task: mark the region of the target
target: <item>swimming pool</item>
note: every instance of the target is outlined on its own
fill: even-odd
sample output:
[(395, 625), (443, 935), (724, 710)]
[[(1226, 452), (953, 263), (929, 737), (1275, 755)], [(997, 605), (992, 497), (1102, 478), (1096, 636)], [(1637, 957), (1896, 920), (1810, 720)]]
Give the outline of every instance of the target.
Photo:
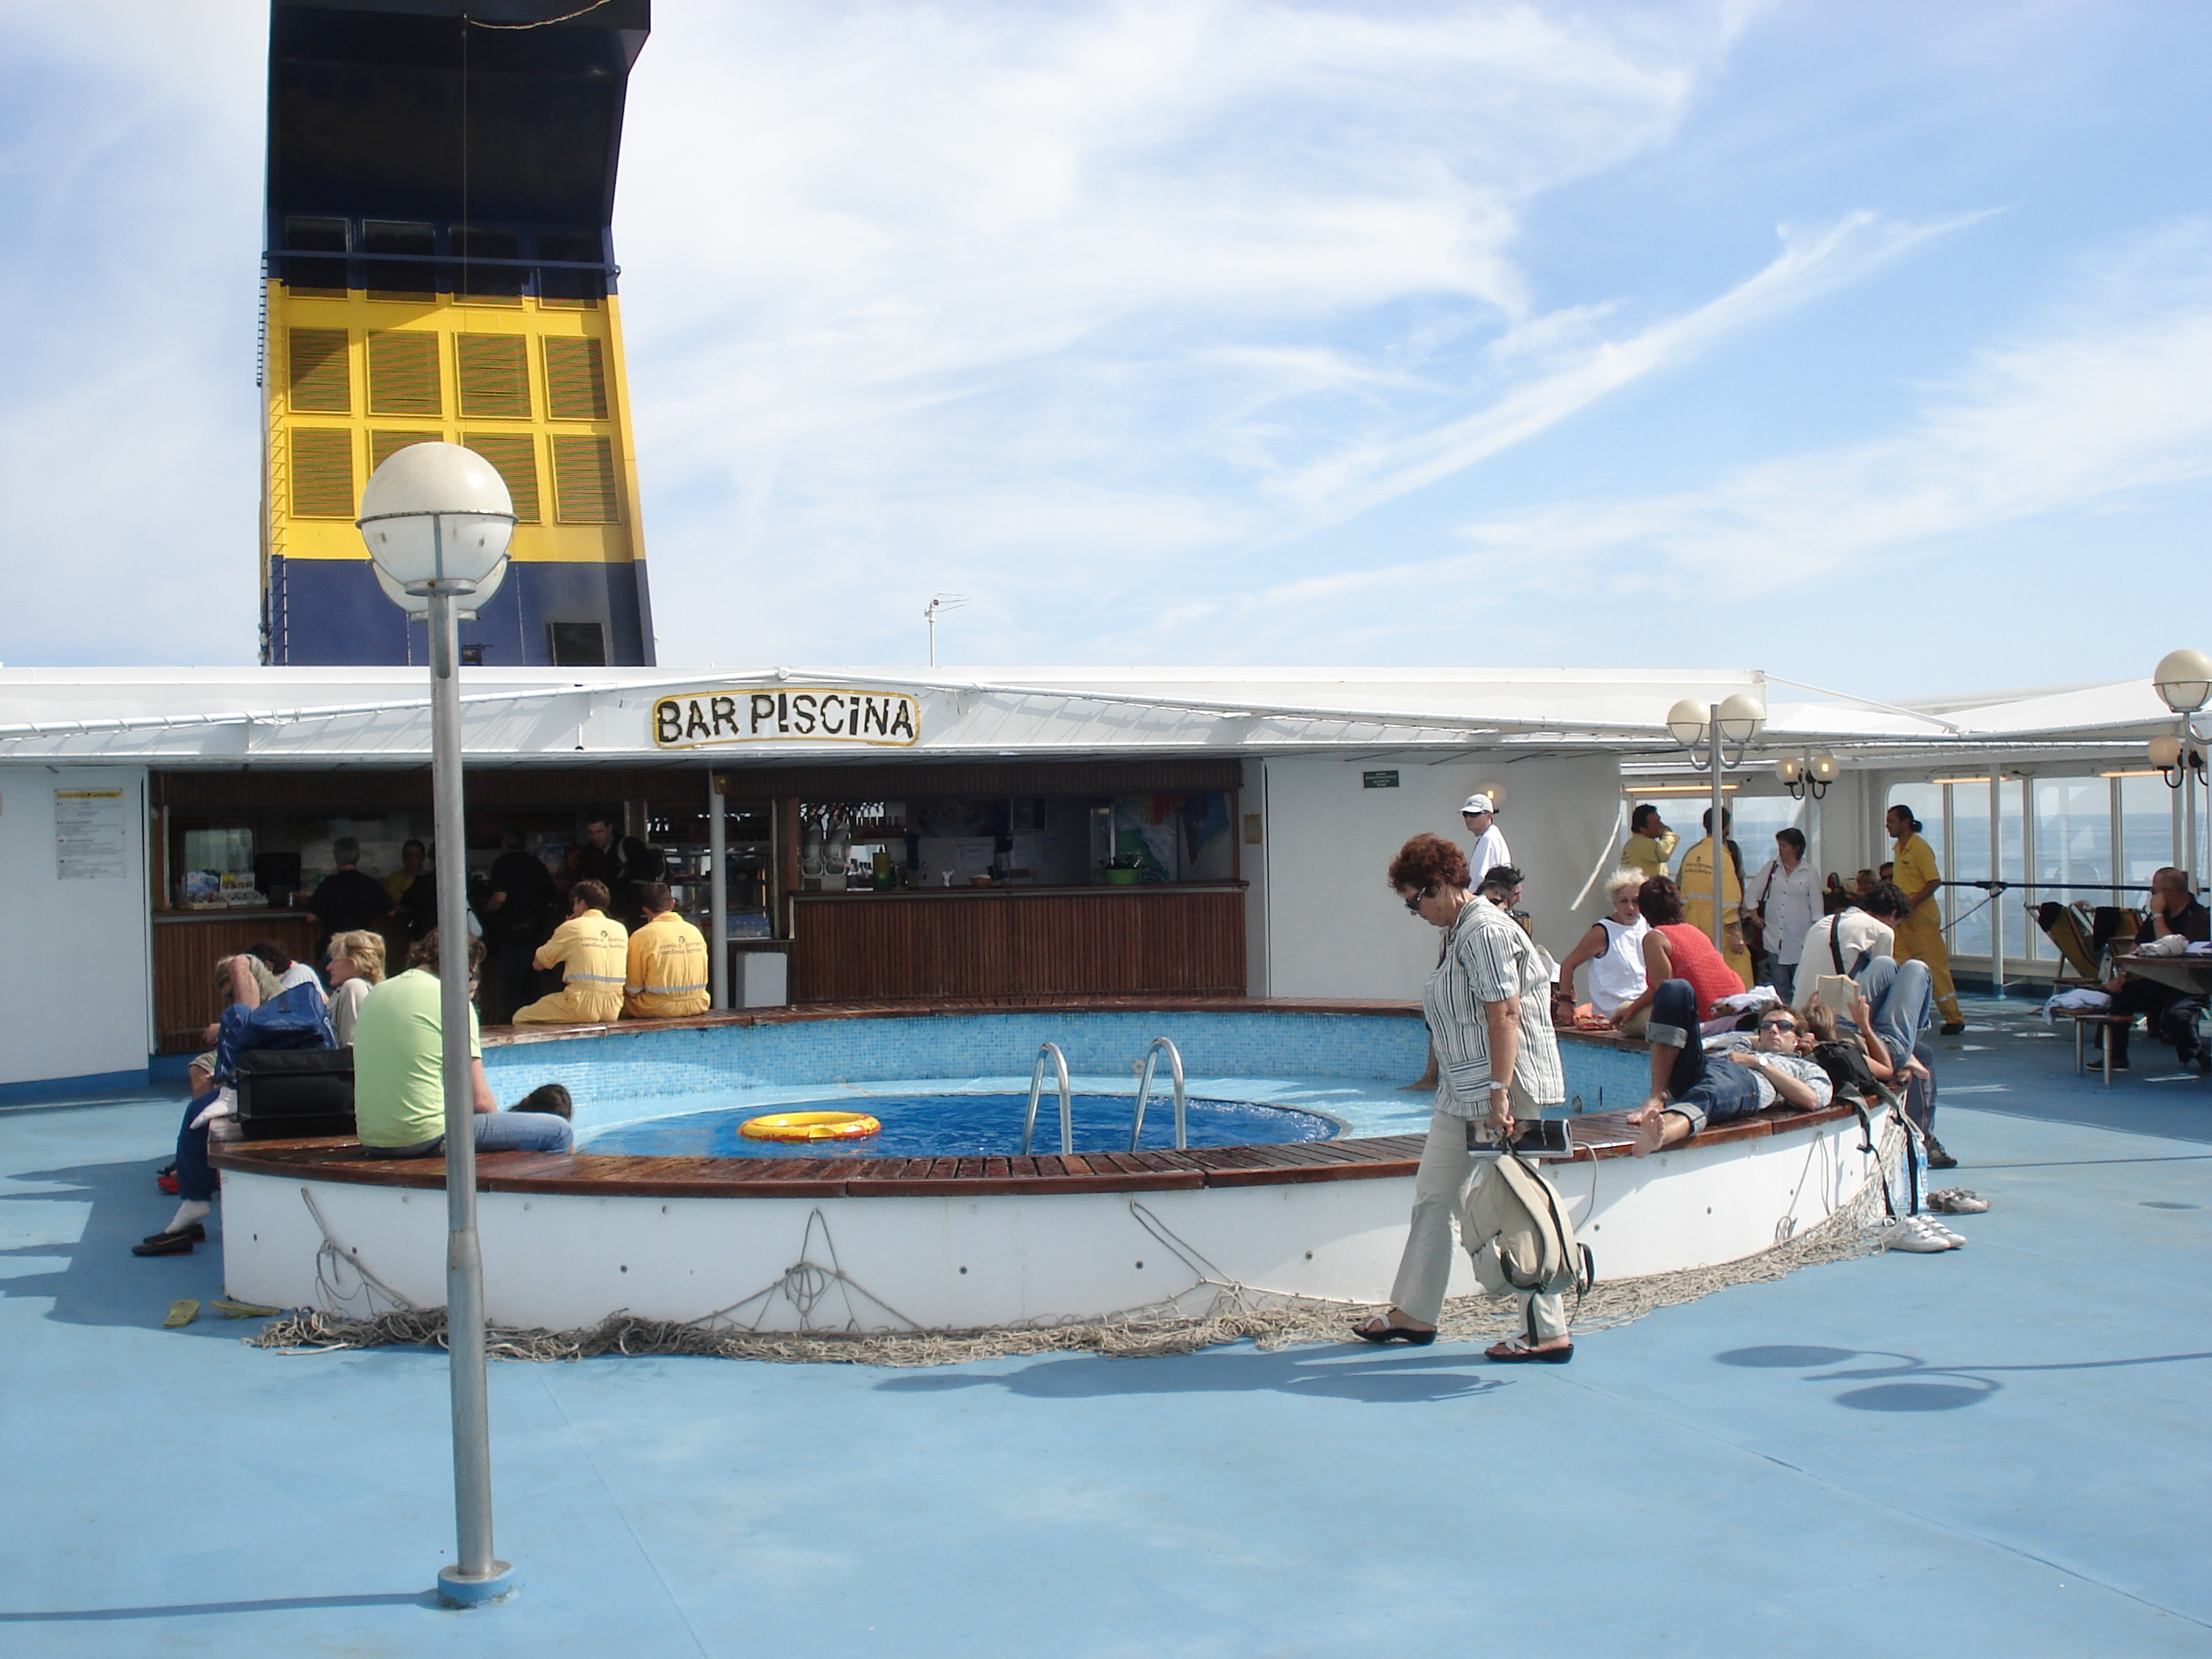
[[(1345, 1137), (1389, 1135), (1427, 1127), (1430, 1097), (1403, 1086), (1419, 1074), (1426, 1056), (1426, 1028), (1417, 1010), (1330, 1012), (1293, 1006), (1267, 1010), (1089, 1008), (886, 1012), (674, 1029), (629, 1023), (595, 1031), (532, 1031), (487, 1037), (483, 1058), (495, 1097), (509, 1105), (541, 1083), (561, 1082), (572, 1094), (578, 1140), (592, 1152), (629, 1151), (605, 1139), (608, 1131), (717, 1111), (757, 1113), (805, 1108), (877, 1112), (877, 1102), (898, 1094), (1023, 1094), (1041, 1043), (1062, 1048), (1077, 1092), (1112, 1097), (1121, 1138), (1104, 1146), (1125, 1148), (1135, 1066), (1153, 1039), (1165, 1035), (1180, 1048), (1190, 1097), (1286, 1110), (1285, 1129), (1316, 1115)], [(1571, 1039), (1560, 1043), (1571, 1113), (1641, 1101), (1648, 1068), (1643, 1056)], [(1048, 1084), (1032, 1150), (1058, 1151), (1057, 1101)], [(1169, 1116), (1166, 1066), (1159, 1067), (1146, 1132)]]
[[(1027, 1093), (951, 1092), (836, 1097), (782, 1103), (780, 1111), (863, 1109), (882, 1121), (881, 1133), (861, 1139), (788, 1143), (747, 1139), (738, 1131), (754, 1109), (738, 1107), (660, 1118), (606, 1130), (587, 1139), (589, 1152), (654, 1156), (801, 1158), (1018, 1156)], [(1330, 1139), (1339, 1132), (1336, 1123), (1310, 1112), (1235, 1100), (1188, 1098), (1187, 1144), (1192, 1147), (1279, 1144)], [(1134, 1098), (1133, 1093), (1073, 1095), (1073, 1149), (1079, 1152), (1127, 1151)], [(1156, 1096), (1147, 1110), (1139, 1148), (1166, 1151), (1174, 1147), (1173, 1112), (1170, 1100)], [(1060, 1151), (1056, 1094), (1048, 1091), (1041, 1101), (1031, 1151), (1044, 1153)]]
[[(1407, 1087), (1425, 1058), (1425, 1027), (1412, 1008), (1282, 1006), (828, 1009), (702, 1024), (485, 1035), (484, 1066), (502, 1103), (555, 1080), (571, 1090), (581, 1155), (498, 1154), (484, 1160), (479, 1210), (488, 1312), (498, 1322), (556, 1330), (592, 1325), (611, 1314), (774, 1330), (974, 1329), (1308, 1298), (1355, 1301), (1382, 1294), (1395, 1270), (1431, 1099)], [(1562, 1191), (1611, 1278), (1729, 1261), (1767, 1248), (1852, 1197), (1871, 1170), (1856, 1121), (1828, 1115), (1771, 1136), (1765, 1123), (1650, 1158), (1556, 1166)], [(345, 1164), (312, 1146), (281, 1157), (222, 1153), (224, 1268), (233, 1294), (272, 1305), (354, 1306), (327, 1272), (334, 1252), (416, 1306), (437, 1305), (446, 1266), (438, 1162)], [(736, 1146), (738, 1122), (781, 1108), (859, 1110), (898, 1124), (910, 1097), (953, 1095), (1017, 1138), (1039, 1043), (1066, 1054), (1085, 1150), (1060, 1158), (1056, 1089), (1042, 1099), (1032, 1156), (862, 1153), (863, 1143), (832, 1143), (811, 1158), (793, 1145)], [(1188, 1154), (1125, 1153), (1138, 1062), (1163, 1035), (1181, 1050), (1195, 1129), (1217, 1111), (1243, 1121), (1232, 1146), (1194, 1144)], [(1649, 1081), (1645, 1055), (1615, 1044), (1562, 1039), (1570, 1113), (1634, 1103)], [(1156, 1077), (1146, 1141), (1171, 1133), (1172, 1109)], [(1455, 1253), (1455, 1285), (1472, 1287), (1466, 1260)]]

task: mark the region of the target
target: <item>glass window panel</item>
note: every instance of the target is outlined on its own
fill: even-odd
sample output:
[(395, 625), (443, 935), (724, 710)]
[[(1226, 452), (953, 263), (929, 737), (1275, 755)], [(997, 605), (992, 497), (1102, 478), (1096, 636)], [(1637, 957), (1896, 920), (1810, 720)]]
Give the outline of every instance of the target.
[(2094, 903), (2110, 902), (2107, 894), (2094, 890), (2094, 884), (2112, 880), (2109, 781), (2093, 776), (2085, 778), (2039, 778), (2033, 781), (2036, 817), (2036, 868), (2033, 878), (2037, 882), (2059, 884), (2058, 890), (2036, 895), (2065, 902), (2085, 898)]
[[(2172, 863), (2173, 836), (2172, 814), (2174, 794), (2157, 775), (2120, 777), (2123, 835), (2122, 881), (2127, 884), (2148, 887), (2154, 872)], [(2146, 895), (2125, 895), (2123, 902), (2134, 905), (2142, 902)]]
[[(1989, 783), (1955, 783), (1950, 786), (1952, 867), (1941, 872), (1945, 880), (1986, 878), (1991, 872), (1989, 826), (1990, 787)], [(1988, 956), (1991, 949), (1990, 905), (1985, 895), (1972, 889), (1942, 888), (1946, 919), (1951, 925), (1948, 940), (1952, 952)]]

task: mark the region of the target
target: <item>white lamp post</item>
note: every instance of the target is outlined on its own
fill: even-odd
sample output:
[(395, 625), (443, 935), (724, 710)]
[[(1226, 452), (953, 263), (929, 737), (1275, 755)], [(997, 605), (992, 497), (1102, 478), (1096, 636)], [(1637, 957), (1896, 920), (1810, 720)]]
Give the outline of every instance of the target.
[(2196, 741), (2193, 716), (2212, 700), (2212, 657), (2194, 648), (2180, 648), (2165, 654), (2154, 671), (2154, 686), (2162, 701), (2179, 717), (2179, 732), (2176, 737), (2154, 738), (2150, 744), (2153, 764), (2172, 775), (2169, 781), (2183, 788), (2191, 882), (2200, 884), (2205, 876), (2197, 846), (2197, 781), (2203, 776), (2203, 762)]
[(1743, 764), (1749, 746), (1763, 727), (1765, 712), (1763, 703), (1747, 693), (1738, 692), (1714, 704), (1705, 705), (1688, 697), (1678, 701), (1668, 712), (1666, 723), (1673, 738), (1690, 752), (1691, 763), (1699, 770), (1710, 769), (1712, 778), (1711, 825), (1708, 834), (1712, 885), (1711, 937), (1717, 950), (1725, 955), (1724, 915), (1726, 823), (1723, 779), (1726, 770)]
[(472, 451), (445, 442), (425, 442), (401, 449), (380, 465), (364, 489), (358, 524), (386, 594), (407, 611), (426, 612), (430, 638), (435, 859), (446, 1115), (446, 1182), (448, 1203), (447, 1316), (458, 1542), (457, 1560), (439, 1572), (438, 1593), (451, 1604), (471, 1606), (498, 1599), (513, 1589), (513, 1569), (494, 1557), (481, 1253), (477, 1229), (474, 1108), (469, 1037), (470, 992), (456, 611), (482, 605), (503, 580), (514, 519), (509, 491), (493, 465)]

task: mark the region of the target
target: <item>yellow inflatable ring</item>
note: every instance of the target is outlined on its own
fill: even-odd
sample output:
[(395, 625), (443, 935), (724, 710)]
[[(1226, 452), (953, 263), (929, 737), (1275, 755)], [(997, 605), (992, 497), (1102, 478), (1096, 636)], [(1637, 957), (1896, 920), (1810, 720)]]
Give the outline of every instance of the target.
[(746, 1121), (739, 1127), (744, 1138), (772, 1142), (810, 1142), (824, 1140), (863, 1139), (879, 1133), (882, 1126), (877, 1118), (863, 1113), (847, 1111), (806, 1111), (764, 1114)]

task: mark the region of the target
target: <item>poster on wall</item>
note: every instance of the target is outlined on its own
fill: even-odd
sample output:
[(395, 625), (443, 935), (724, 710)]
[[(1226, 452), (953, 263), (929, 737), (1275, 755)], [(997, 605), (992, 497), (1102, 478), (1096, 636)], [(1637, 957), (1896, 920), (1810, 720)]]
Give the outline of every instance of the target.
[(120, 878), (131, 876), (125, 791), (102, 789), (55, 791), (55, 816), (58, 871), (60, 880)]

